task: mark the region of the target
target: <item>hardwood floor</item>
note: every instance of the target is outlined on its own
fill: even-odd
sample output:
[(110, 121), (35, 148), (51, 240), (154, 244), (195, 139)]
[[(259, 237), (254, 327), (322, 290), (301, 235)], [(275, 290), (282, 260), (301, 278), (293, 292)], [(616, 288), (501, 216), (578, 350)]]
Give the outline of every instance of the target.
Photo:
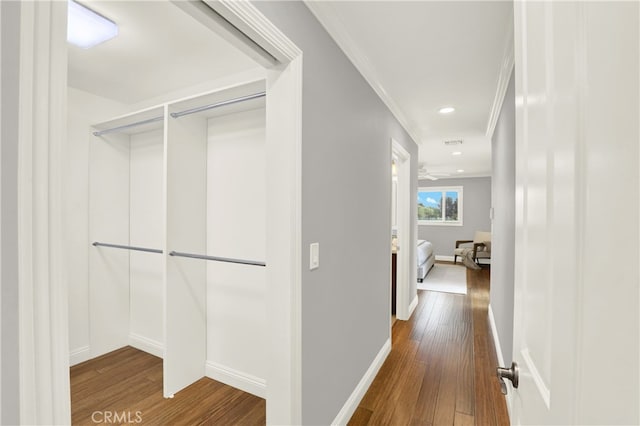
[(210, 379), (204, 378), (176, 394), (173, 399), (164, 399), (162, 393), (162, 360), (156, 357), (130, 347), (126, 347), (71, 368), (71, 387), (72, 425), (116, 424), (182, 425), (264, 425), (266, 421), (265, 400)]
[[(505, 402), (495, 376), (496, 359), (487, 319), (489, 270), (467, 271), (468, 295), (419, 291), (419, 303), (410, 321), (396, 321), (393, 327), (393, 349), (350, 421), (349, 425), (509, 425)], [(265, 400), (207, 378), (202, 379), (175, 395), (171, 400), (162, 397), (162, 359), (128, 347), (78, 365), (71, 368), (72, 424), (79, 425), (140, 423), (154, 425), (265, 425)]]
[(348, 425), (509, 425), (509, 420), (504, 397), (501, 393), (495, 373), (497, 362), (493, 343), (489, 329), (487, 313), (489, 296), (489, 269), (483, 269), (479, 271), (467, 270), (467, 295), (419, 291), (419, 303), (410, 321), (397, 321), (393, 327), (392, 350), (350, 421)]

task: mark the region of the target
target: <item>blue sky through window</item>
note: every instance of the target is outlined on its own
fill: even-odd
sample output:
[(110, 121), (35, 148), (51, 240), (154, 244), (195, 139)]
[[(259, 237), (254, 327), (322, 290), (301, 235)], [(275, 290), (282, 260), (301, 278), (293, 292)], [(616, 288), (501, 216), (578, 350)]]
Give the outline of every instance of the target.
[(442, 200), (442, 192), (422, 192), (418, 191), (418, 203), (428, 207), (440, 207)]
[(443, 223), (458, 225), (462, 225), (462, 187), (435, 187), (433, 188), (419, 188), (417, 195), (418, 211), (418, 220), (420, 224), (445, 224)]

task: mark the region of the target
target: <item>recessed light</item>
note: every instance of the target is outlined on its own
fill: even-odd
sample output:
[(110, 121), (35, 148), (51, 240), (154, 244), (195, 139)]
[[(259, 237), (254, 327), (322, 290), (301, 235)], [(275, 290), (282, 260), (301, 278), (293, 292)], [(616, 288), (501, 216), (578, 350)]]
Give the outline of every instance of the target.
[(455, 111), (455, 109), (456, 108), (448, 106), (450, 107), (443, 107), (439, 109), (439, 113), (443, 114), (447, 114), (451, 113)]
[(460, 151), (454, 151), (456, 152), (452, 152), (453, 157), (454, 156), (458, 156), (462, 155), (462, 152)]
[(462, 173), (466, 170), (462, 169), (458, 169), (457, 171), (458, 173)]
[(81, 48), (86, 49), (97, 45), (113, 38), (118, 35), (118, 28), (116, 24), (108, 19), (88, 8), (72, 0), (68, 4), (68, 22), (67, 41), (72, 44)]

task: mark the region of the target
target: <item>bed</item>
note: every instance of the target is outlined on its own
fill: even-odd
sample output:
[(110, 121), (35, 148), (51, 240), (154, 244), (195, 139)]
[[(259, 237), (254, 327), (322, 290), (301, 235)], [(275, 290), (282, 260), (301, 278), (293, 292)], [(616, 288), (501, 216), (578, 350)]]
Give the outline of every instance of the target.
[(422, 282), (425, 277), (430, 270), (433, 266), (435, 262), (435, 256), (433, 252), (433, 248), (432, 244), (428, 241), (424, 240), (417, 240), (417, 281)]

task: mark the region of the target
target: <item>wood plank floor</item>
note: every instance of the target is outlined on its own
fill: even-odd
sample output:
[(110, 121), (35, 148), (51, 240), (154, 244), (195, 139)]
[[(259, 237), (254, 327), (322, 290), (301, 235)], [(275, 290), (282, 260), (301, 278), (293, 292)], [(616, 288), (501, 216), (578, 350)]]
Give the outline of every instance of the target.
[(467, 295), (460, 295), (419, 290), (419, 303), (409, 321), (397, 321), (393, 327), (392, 350), (350, 421), (348, 425), (479, 425), (509, 425), (509, 420), (504, 397), (501, 393), (495, 373), (497, 362), (487, 316), (489, 296), (489, 269), (484, 269), (477, 271), (467, 270)]
[(116, 424), (175, 425), (264, 425), (266, 421), (265, 400), (210, 379), (204, 378), (179, 392), (171, 399), (165, 399), (162, 394), (162, 359), (130, 347), (126, 347), (70, 368), (71, 388), (72, 425)]
[[(489, 270), (467, 271), (468, 295), (419, 291), (419, 303), (410, 321), (396, 321), (393, 327), (393, 349), (350, 421), (349, 425), (509, 425), (505, 402), (495, 376), (496, 357), (487, 319)], [(113, 424), (184, 425), (265, 425), (265, 400), (207, 378), (202, 379), (175, 395), (171, 400), (162, 397), (162, 359), (128, 347), (75, 366), (71, 368), (72, 423), (76, 425)]]

